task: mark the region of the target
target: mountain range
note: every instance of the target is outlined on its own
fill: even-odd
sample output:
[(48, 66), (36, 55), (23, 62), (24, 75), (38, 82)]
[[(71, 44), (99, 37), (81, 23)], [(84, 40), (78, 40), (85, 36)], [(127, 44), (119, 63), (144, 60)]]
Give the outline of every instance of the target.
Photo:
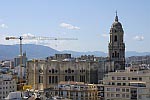
[[(93, 55), (98, 57), (101, 56), (106, 57), (108, 54), (104, 52), (99, 51), (95, 51), (91, 52), (92, 51), (86, 52), (79, 52), (67, 50), (61, 51), (56, 50), (51, 48), (47, 46), (40, 45), (30, 44), (23, 44), (23, 52), (26, 52), (27, 56), (29, 59), (38, 58), (46, 58), (46, 57), (55, 55), (57, 52), (57, 54), (60, 53), (58, 54), (63, 53), (67, 53), (72, 54), (73, 57), (78, 57), (82, 55)], [(17, 44), (15, 45), (0, 45), (0, 60), (9, 59), (13, 59), (13, 58), (18, 56), (19, 54), (19, 45)], [(126, 53), (126, 57), (133, 56), (139, 56), (150, 55), (150, 52), (141, 52), (131, 51), (127, 51)]]

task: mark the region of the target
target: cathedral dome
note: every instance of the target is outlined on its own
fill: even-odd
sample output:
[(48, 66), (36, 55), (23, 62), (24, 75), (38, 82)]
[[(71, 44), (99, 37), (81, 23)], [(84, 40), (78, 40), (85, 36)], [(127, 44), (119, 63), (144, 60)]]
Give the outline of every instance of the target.
[(112, 25), (112, 27), (122, 27), (121, 23), (120, 22), (116, 22), (116, 20)]
[(118, 32), (116, 31), (123, 32), (123, 29), (121, 24), (118, 20), (118, 17), (116, 13), (116, 15), (115, 20), (111, 27), (110, 31), (113, 32)]

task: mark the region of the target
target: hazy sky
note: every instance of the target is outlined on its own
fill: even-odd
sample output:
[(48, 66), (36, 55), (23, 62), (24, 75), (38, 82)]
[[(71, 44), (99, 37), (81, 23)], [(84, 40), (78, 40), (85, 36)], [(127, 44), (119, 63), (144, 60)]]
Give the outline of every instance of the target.
[(38, 40), (30, 41), (24, 40), (23, 43), (33, 43), (43, 45), (47, 45), (55, 49), (60, 50), (86, 51), (101, 51), (108, 52), (109, 32), (111, 26), (114, 21), (116, 9), (118, 13), (119, 20), (122, 24), (124, 31), (125, 35), (126, 51), (134, 51), (143, 52), (150, 51), (150, 45), (149, 47), (150, 39), (150, 0), (0, 0), (0, 44), (15, 44), (20, 42), (12, 40), (6, 42), (5, 37), (8, 36), (23, 36), (21, 35), (28, 36), (36, 36), (59, 37), (65, 37), (78, 38), (78, 40), (70, 41), (71, 40), (55, 41), (36, 41)]

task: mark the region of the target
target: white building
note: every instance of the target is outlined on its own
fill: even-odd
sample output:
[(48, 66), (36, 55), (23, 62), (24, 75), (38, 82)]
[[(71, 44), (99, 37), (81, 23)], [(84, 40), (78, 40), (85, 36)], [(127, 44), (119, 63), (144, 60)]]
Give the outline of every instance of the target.
[(6, 97), (7, 97), (10, 92), (13, 92), (17, 90), (17, 87), (15, 79), (12, 79), (12, 75), (5, 74), (1, 74), (0, 77), (0, 100), (2, 100)]
[(19, 78), (22, 74), (23, 79), (24, 77), (25, 79), (26, 69), (26, 68), (18, 66), (16, 66), (13, 71), (14, 71), (15, 74), (16, 72)]
[(102, 90), (100, 94), (103, 99), (104, 100), (150, 100), (150, 70), (145, 70), (137, 71), (137, 69), (133, 68), (132, 69), (119, 71), (113, 72), (106, 74), (102, 82), (101, 87), (105, 88), (103, 89)]

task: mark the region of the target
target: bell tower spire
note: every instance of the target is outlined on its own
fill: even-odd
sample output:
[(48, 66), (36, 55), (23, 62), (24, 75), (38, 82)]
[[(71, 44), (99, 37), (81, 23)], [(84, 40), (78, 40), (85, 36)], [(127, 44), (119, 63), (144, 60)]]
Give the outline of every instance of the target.
[(115, 21), (118, 22), (117, 10), (116, 12)]

